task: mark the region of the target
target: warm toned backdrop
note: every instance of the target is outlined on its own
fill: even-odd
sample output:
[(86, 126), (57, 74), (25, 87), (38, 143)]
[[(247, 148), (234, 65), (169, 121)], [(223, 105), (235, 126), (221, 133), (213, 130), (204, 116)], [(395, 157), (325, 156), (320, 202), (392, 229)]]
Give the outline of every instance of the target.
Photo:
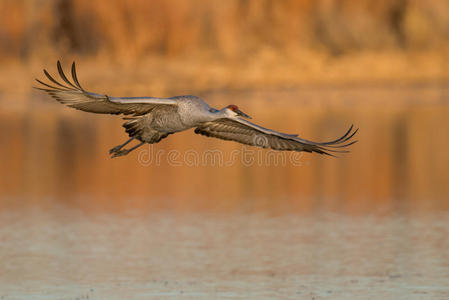
[[(288, 1), (243, 1), (164, 0), (141, 1), (72, 1), (2, 0), (0, 4), (0, 108), (1, 158), (0, 181), (1, 205), (15, 205), (25, 203), (69, 203), (86, 207), (121, 209), (137, 207), (165, 207), (193, 210), (205, 208), (284, 210), (313, 210), (323, 208), (357, 211), (361, 210), (418, 208), (447, 209), (449, 194), (448, 157), (449, 5), (445, 0), (422, 1), (405, 0), (391, 1)], [(73, 60), (77, 61), (81, 83), (89, 89), (114, 95), (141, 95), (170, 96), (176, 94), (197, 94), (218, 107), (237, 103), (258, 122), (270, 127), (288, 132), (298, 132), (307, 139), (324, 140), (342, 133), (352, 122), (360, 127), (359, 142), (351, 154), (337, 160), (304, 154), (301, 166), (243, 165), (238, 162), (222, 168), (208, 164), (204, 166), (173, 166), (163, 161), (159, 166), (141, 164), (137, 153), (110, 161), (106, 150), (126, 139), (117, 117), (91, 115), (62, 107), (43, 94), (31, 88), (34, 76), (42, 78), (41, 68), (54, 72), (56, 59), (61, 59), (65, 67)], [(185, 133), (172, 137), (155, 146), (155, 150), (180, 150), (182, 155), (193, 149), (201, 155), (208, 149), (220, 150), (224, 158), (241, 146)]]
[[(0, 299), (177, 299), (184, 296), (190, 299), (449, 299), (449, 34), (449, 0), (0, 0)], [(85, 89), (114, 96), (169, 96), (195, 93), (217, 108), (236, 103), (259, 124), (319, 141), (337, 138), (353, 123), (361, 129), (350, 153), (334, 159), (306, 153), (292, 158), (291, 153), (272, 152), (196, 135), (191, 131), (173, 135), (150, 148), (145, 146), (125, 157), (110, 159), (107, 150), (127, 139), (120, 116), (94, 115), (64, 107), (43, 92), (32, 89), (36, 77), (43, 79), (42, 67), (54, 75), (58, 58), (67, 70), (73, 60), (77, 60), (79, 81)]]

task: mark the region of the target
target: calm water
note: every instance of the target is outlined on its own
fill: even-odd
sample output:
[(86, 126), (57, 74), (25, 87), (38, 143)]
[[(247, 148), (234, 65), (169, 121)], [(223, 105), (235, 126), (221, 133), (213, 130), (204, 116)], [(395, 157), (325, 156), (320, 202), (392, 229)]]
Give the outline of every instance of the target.
[(449, 214), (403, 216), (349, 216), (334, 214), (268, 216), (261, 214), (207, 214), (160, 212), (144, 216), (92, 215), (65, 209), (54, 209), (50, 211), (32, 210), (0, 214), (0, 292), (0, 299), (177, 299), (182, 297), (189, 299), (449, 299)]
[[(27, 299), (216, 299), (449, 299), (449, 176), (448, 172), (449, 122), (448, 87), (418, 87), (312, 88), (257, 92), (247, 91), (204, 93), (203, 97), (218, 108), (234, 102), (265, 126), (291, 133), (296, 132), (306, 139), (323, 140), (338, 137), (352, 122), (360, 128), (359, 141), (348, 155), (335, 160), (307, 154), (291, 158), (290, 153), (279, 157), (269, 151), (243, 147), (238, 144), (200, 137), (190, 132), (174, 135), (153, 147), (144, 148), (126, 157), (111, 160), (106, 151), (126, 139), (118, 117), (93, 115), (67, 109), (38, 94), (31, 94), (29, 105), (22, 108), (6, 105), (9, 100), (0, 98), (0, 262), (0, 300)], [(243, 159), (251, 151), (251, 161)]]
[(24, 110), (12, 110), (7, 104), (0, 112), (0, 157), (2, 161), (0, 188), (0, 206), (6, 207), (32, 204), (51, 205), (64, 203), (88, 210), (94, 209), (116, 211), (132, 207), (142, 210), (157, 208), (194, 211), (219, 209), (238, 210), (244, 207), (257, 210), (308, 212), (323, 208), (348, 212), (377, 210), (380, 206), (397, 212), (405, 209), (424, 210), (449, 210), (449, 154), (444, 150), (449, 149), (449, 87), (368, 87), (362, 88), (328, 87), (256, 92), (252, 91), (205, 93), (201, 96), (219, 108), (231, 103), (238, 103), (242, 110), (252, 115), (255, 122), (289, 133), (295, 132), (308, 139), (320, 141), (332, 139), (344, 133), (352, 122), (359, 127), (359, 143), (350, 148), (353, 152), (338, 159), (320, 157), (319, 155), (283, 153), (243, 146), (239, 144), (195, 135), (192, 131), (176, 134), (151, 147), (145, 147), (125, 157), (110, 159), (107, 150), (127, 139), (120, 117), (84, 113), (63, 106), (36, 91)]

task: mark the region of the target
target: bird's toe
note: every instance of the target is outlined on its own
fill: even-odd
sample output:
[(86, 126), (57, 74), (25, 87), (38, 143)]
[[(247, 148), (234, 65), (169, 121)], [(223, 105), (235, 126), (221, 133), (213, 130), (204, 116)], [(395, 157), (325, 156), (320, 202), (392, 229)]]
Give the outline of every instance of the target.
[(112, 154), (111, 158), (113, 158), (123, 156), (128, 154), (130, 152), (127, 150), (118, 150), (120, 151), (116, 151), (112, 153), (110, 154)]
[(112, 154), (117, 152), (121, 149), (121, 145), (117, 146), (109, 150), (109, 154)]

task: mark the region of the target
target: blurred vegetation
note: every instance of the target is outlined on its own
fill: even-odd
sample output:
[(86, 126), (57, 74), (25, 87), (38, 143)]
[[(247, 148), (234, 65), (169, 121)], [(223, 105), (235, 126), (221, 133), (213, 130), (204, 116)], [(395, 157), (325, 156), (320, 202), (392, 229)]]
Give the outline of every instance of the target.
[(256, 1), (240, 0), (215, 1), (205, 0), (138, 0), (132, 1), (104, 0), (1, 0), (0, 7), (2, 14), (0, 21), (0, 57), (26, 59), (64, 53), (74, 53), (85, 56), (99, 55), (120, 59), (137, 59), (148, 56), (208, 56), (224, 59), (235, 59), (244, 58), (262, 51), (275, 51), (277, 55), (288, 55), (300, 50), (316, 51), (335, 56), (366, 50), (377, 51), (396, 49), (411, 50), (447, 49), (449, 42), (449, 2), (445, 0), (360, 0), (356, 1), (348, 0), (333, 1), (325, 0), (260, 0)]
[[(108, 204), (126, 207), (130, 198), (142, 199), (133, 206), (164, 205), (178, 207), (207, 207), (220, 203), (228, 207), (278, 205), (299, 211), (312, 210), (316, 207), (373, 209), (384, 204), (393, 208), (408, 206), (448, 209), (447, 149), (449, 60), (449, 0), (253, 0), (133, 0), (0, 0), (0, 109), (1, 137), (0, 157), (9, 158), (2, 162), (0, 174), (0, 194), (13, 203), (24, 204), (14, 199), (79, 199), (84, 194), (87, 207), (95, 198), (101, 208)], [(353, 153), (340, 160), (326, 160), (321, 157), (304, 155), (303, 167), (245, 166), (239, 163), (226, 169), (209, 166), (201, 168), (162, 166), (141, 166), (135, 154), (123, 159), (110, 160), (106, 150), (125, 140), (120, 118), (87, 114), (58, 105), (45, 94), (31, 88), (35, 77), (44, 79), (40, 69), (45, 68), (54, 74), (56, 59), (61, 59), (66, 69), (72, 60), (77, 60), (80, 82), (89, 90), (116, 96), (169, 96), (194, 93), (218, 108), (235, 102), (254, 116), (257, 123), (287, 132), (297, 132), (307, 139), (326, 140), (338, 135), (352, 122), (360, 127), (359, 143), (353, 147)], [(195, 149), (201, 153), (209, 149), (218, 149), (225, 154), (242, 146), (237, 144), (198, 137), (191, 132), (176, 135), (154, 146), (162, 151)], [(218, 191), (215, 196), (209, 193), (211, 185)]]
[(149, 94), (163, 96), (184, 93), (198, 93), (211, 90), (278, 88), (315, 84), (366, 83), (395, 84), (436, 83), (449, 81), (449, 2), (445, 0), (420, 1), (416, 0), (332, 0), (229, 0), (225, 1), (195, 0), (138, 0), (132, 1), (110, 0), (1, 0), (0, 5), (0, 65), (0, 96), (26, 99), (31, 96), (30, 84), (43, 67), (51, 69), (57, 58), (67, 64), (74, 60), (78, 61), (81, 80), (90, 83), (89, 88), (105, 88), (98, 83), (108, 82), (108, 90), (111, 94), (126, 93), (134, 95)]

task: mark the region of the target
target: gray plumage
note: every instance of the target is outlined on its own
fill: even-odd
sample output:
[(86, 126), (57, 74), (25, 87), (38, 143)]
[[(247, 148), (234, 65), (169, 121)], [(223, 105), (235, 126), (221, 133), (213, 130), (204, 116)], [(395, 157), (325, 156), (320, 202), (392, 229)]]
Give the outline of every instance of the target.
[[(123, 126), (130, 137), (128, 141), (111, 149), (110, 154), (114, 157), (125, 155), (142, 145), (146, 143), (151, 144), (156, 143), (171, 134), (195, 127), (195, 133), (210, 137), (234, 141), (248, 145), (277, 150), (315, 152), (321, 154), (332, 155), (331, 153), (344, 153), (349, 151), (341, 149), (354, 144), (356, 140), (351, 140), (357, 131), (352, 125), (346, 133), (338, 139), (327, 142), (314, 142), (300, 138), (296, 135), (282, 133), (265, 128), (248, 121), (250, 117), (241, 111), (234, 105), (230, 105), (220, 110), (211, 107), (199, 97), (189, 95), (166, 98), (146, 97), (111, 97), (104, 94), (99, 94), (88, 92), (81, 87), (76, 74), (75, 63), (72, 64), (71, 73), (73, 82), (66, 77), (58, 60), (57, 65), (59, 75), (63, 82), (57, 81), (44, 69), (44, 73), (51, 84), (35, 79), (43, 86), (35, 88), (45, 91), (60, 102), (76, 109), (88, 112), (110, 114), (123, 114), (126, 121)], [(122, 148), (136, 138), (140, 143), (129, 149)]]

